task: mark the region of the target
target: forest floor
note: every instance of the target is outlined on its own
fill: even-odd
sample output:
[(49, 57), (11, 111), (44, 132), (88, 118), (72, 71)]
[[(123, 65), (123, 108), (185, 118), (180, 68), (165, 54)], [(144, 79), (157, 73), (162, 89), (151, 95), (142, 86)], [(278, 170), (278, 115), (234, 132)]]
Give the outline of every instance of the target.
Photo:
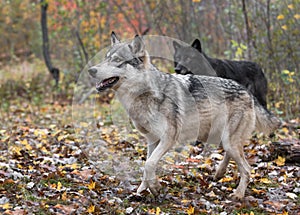
[(299, 144), (300, 118), (290, 120), (275, 132), (275, 136), (271, 138), (256, 134), (245, 146), (245, 151), (249, 162), (253, 168), (245, 199), (240, 202), (231, 201), (228, 196), (235, 189), (239, 179), (235, 163), (231, 162), (224, 178), (218, 181), (212, 179), (217, 165), (223, 157), (223, 151), (217, 146), (203, 150), (203, 145), (196, 146), (189, 143), (185, 146), (177, 146), (165, 156), (158, 170), (158, 175), (163, 187), (162, 195), (155, 199), (149, 192), (140, 197), (132, 195), (136, 190), (141, 180), (143, 167), (146, 155), (146, 142), (130, 124), (124, 126), (116, 121), (112, 122), (109, 105), (97, 113), (93, 113), (96, 120), (92, 123), (76, 122), (70, 103), (62, 102), (52, 102), (36, 105), (22, 100), (18, 99), (10, 102), (10, 106), (6, 110), (1, 112), (0, 147), (0, 214), (190, 214), (292, 214), (300, 214), (300, 168), (299, 163), (289, 163), (289, 158), (282, 155), (276, 150), (276, 143), (286, 143)]

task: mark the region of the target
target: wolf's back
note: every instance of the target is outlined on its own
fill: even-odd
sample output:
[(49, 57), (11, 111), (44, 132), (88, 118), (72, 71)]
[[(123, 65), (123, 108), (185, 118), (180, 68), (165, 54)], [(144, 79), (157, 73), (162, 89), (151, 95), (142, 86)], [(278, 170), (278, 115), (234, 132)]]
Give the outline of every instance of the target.
[(256, 130), (262, 132), (267, 135), (274, 131), (275, 130), (281, 125), (281, 121), (275, 116), (274, 115), (259, 104), (258, 101), (255, 101), (255, 105), (256, 123)]

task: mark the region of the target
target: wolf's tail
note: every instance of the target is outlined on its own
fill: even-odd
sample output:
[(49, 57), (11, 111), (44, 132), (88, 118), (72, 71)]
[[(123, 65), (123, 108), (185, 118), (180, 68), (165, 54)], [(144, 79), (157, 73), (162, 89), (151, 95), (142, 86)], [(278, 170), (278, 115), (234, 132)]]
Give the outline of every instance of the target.
[(273, 114), (263, 107), (256, 101), (255, 100), (255, 105), (256, 123), (256, 130), (260, 132), (262, 132), (267, 135), (274, 131), (275, 130), (281, 125), (281, 121), (275, 116)]

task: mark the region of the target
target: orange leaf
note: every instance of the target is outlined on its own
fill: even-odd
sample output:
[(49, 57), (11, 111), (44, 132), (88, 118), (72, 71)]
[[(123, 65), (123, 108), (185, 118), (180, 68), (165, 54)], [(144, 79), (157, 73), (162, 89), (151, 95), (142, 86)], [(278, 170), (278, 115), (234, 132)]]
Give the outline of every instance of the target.
[(93, 205), (91, 205), (87, 210), (88, 213), (93, 213), (95, 210), (95, 206)]

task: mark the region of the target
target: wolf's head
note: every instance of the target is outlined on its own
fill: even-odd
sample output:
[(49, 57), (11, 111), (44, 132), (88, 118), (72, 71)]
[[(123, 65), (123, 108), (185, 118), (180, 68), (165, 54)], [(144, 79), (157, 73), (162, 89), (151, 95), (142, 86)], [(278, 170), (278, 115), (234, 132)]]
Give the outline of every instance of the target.
[(175, 72), (178, 74), (186, 75), (187, 74), (208, 75), (215, 76), (215, 73), (207, 61), (203, 53), (202, 52), (201, 44), (199, 40), (195, 39), (191, 46), (180, 45), (177, 41), (173, 41), (173, 46), (175, 51), (174, 54), (174, 62)]
[(120, 41), (114, 32), (112, 32), (111, 37), (111, 47), (107, 53), (103, 62), (90, 68), (88, 71), (90, 75), (98, 81), (96, 85), (97, 91), (102, 91), (106, 89), (111, 88), (116, 90), (120, 85), (123, 81), (135, 75), (131, 73), (136, 73), (143, 72), (149, 63), (149, 58), (148, 54), (144, 48), (146, 48), (140, 36), (136, 35), (134, 39), (130, 42), (120, 42)]

